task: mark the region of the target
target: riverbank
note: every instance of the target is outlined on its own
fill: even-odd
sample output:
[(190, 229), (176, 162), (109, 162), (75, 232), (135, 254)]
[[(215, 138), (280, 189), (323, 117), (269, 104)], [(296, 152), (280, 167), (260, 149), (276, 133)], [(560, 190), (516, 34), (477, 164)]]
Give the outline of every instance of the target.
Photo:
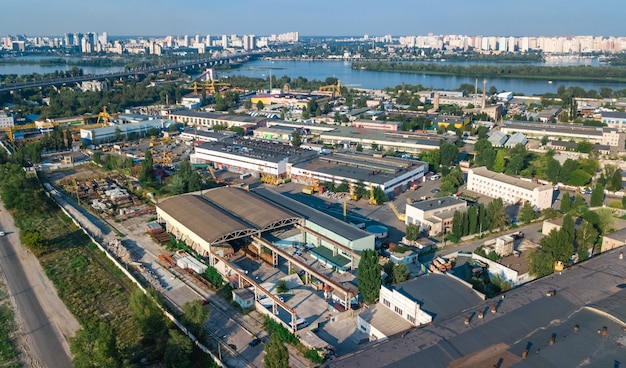
[(543, 66), (521, 65), (472, 65), (468, 66), (454, 65), (444, 65), (424, 63), (398, 63), (379, 61), (375, 62), (352, 62), (352, 69), (369, 71), (413, 74), (464, 77), (522, 79), (535, 80), (565, 81), (574, 82), (611, 82), (626, 83), (626, 67), (598, 67), (592, 68), (585, 66)]

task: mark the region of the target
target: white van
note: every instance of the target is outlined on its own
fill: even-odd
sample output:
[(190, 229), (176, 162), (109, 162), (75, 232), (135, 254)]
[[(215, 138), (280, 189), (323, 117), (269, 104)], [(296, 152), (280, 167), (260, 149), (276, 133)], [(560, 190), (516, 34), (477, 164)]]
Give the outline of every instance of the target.
[(439, 174), (435, 174), (431, 176), (430, 179), (432, 181), (439, 179), (441, 176)]
[(297, 319), (295, 323), (295, 329), (297, 330), (301, 330), (299, 329), (306, 328), (308, 325), (309, 327), (309, 322), (305, 319)]

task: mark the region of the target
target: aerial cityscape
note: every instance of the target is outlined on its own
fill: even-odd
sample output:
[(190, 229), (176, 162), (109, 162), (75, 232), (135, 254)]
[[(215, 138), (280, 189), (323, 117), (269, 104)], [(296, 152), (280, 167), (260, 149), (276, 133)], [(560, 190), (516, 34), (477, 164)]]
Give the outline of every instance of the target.
[(368, 0), (303, 4), (279, 0), (214, 4), (193, 0), (178, 5), (167, 1), (90, 3), (6, 0), (6, 14), (31, 14), (28, 21), (10, 15), (0, 25), (0, 340), (0, 366), (15, 367), (569, 367), (621, 367), (626, 346), (626, 188), (626, 39), (615, 3), (572, 0), (567, 6), (534, 0), (515, 6), (485, 6), (454, 0), (427, 5), (401, 0), (392, 5)]

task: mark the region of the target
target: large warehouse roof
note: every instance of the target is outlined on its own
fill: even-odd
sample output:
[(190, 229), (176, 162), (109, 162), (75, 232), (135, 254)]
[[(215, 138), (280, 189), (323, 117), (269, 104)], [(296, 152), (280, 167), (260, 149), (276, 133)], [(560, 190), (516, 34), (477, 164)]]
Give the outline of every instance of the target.
[(216, 244), (246, 236), (300, 222), (302, 220), (298, 216), (271, 204), (255, 195), (242, 189), (231, 187), (221, 187), (206, 192), (202, 195), (190, 194), (173, 197), (163, 200), (158, 204), (158, 208), (171, 216), (191, 231), (212, 244)]

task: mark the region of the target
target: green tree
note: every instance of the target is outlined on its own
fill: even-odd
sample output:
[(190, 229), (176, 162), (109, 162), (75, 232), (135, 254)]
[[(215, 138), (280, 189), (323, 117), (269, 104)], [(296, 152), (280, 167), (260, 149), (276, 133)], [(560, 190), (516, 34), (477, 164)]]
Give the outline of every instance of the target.
[(142, 161), (140, 174), (138, 179), (142, 182), (151, 182), (155, 180), (154, 171), (153, 164), (154, 166), (152, 154), (150, 150), (147, 150), (145, 153), (144, 160)]
[(371, 304), (375, 303), (379, 296), (381, 283), (381, 266), (378, 260), (378, 256), (375, 250), (368, 249), (361, 252), (361, 259), (357, 271), (357, 283), (361, 296), (366, 303)]
[(576, 238), (578, 246), (579, 251), (578, 252), (579, 261), (581, 261), (588, 258), (588, 250), (593, 248), (599, 235), (599, 233), (596, 229), (593, 224), (588, 221), (583, 220), (576, 232)]
[(199, 191), (202, 189), (202, 185), (201, 180), (199, 175), (195, 173), (194, 173), (189, 177), (188, 186), (188, 192), (194, 192)]
[(188, 302), (184, 304), (182, 308), (183, 314), (183, 320), (186, 325), (194, 335), (198, 338), (204, 335), (204, 326), (210, 314), (210, 311), (207, 306), (203, 306), (201, 300), (194, 300)]
[(305, 110), (307, 109), (303, 110), (301, 115), (302, 119), (306, 120), (310, 118), (310, 114), (309, 110)]
[(546, 276), (550, 274), (554, 271), (554, 265), (555, 261), (553, 257), (548, 253), (540, 250), (533, 250), (529, 255), (529, 270), (530, 274), (536, 277), (540, 278)]
[(520, 211), (519, 217), (520, 221), (524, 223), (525, 224), (530, 224), (536, 217), (536, 212), (532, 206), (529, 202), (525, 202)]
[(385, 284), (389, 285), (393, 284), (393, 275), (395, 263), (393, 261), (389, 260), (382, 266), (382, 271), (384, 272), (386, 276), (384, 282)]
[(546, 146), (549, 141), (549, 140), (548, 136), (543, 136), (540, 141), (542, 146)]
[(287, 284), (285, 280), (279, 280), (277, 283), (276, 289), (278, 293), (284, 293), (288, 291), (289, 290)]
[(474, 206), (469, 206), (468, 210), (467, 211), (467, 216), (469, 220), (468, 227), (469, 225), (469, 234), (474, 234), (478, 232), (479, 230), (479, 220), (477, 210), (478, 209)]
[(587, 141), (579, 141), (581, 142), (577, 142), (576, 151), (583, 153), (589, 153), (592, 151), (594, 144)]
[(576, 211), (576, 213), (583, 213), (587, 208), (584, 199), (581, 195), (577, 194), (574, 199), (573, 203), (572, 204), (572, 210)]
[(101, 163), (102, 153), (99, 151), (95, 151), (93, 154), (92, 158), (93, 162), (100, 166)]
[(441, 191), (452, 194), (456, 193), (458, 189), (463, 183), (463, 174), (459, 166), (457, 166), (441, 179), (441, 185), (440, 187)]
[(259, 111), (264, 109), (264, 104), (262, 100), (259, 100), (256, 105), (257, 110), (259, 110)]
[(616, 170), (611, 177), (610, 186), (607, 188), (611, 191), (617, 191), (621, 190), (622, 186), (622, 173), (620, 169), (616, 169)]
[(566, 237), (564, 241), (564, 242), (569, 243), (573, 243), (575, 239), (575, 224), (573, 219), (571, 215), (570, 216), (569, 214), (564, 217), (562, 226), (560, 230), (563, 232)]
[(588, 173), (581, 169), (577, 169), (573, 171), (572, 171), (569, 176), (567, 181), (565, 181), (565, 183), (570, 185), (577, 186), (583, 186), (587, 184), (591, 179), (591, 175), (588, 174)]
[(363, 145), (362, 147), (361, 143), (358, 143), (356, 147), (356, 151), (358, 152), (362, 152), (363, 150)]
[(501, 198), (496, 198), (490, 202), (487, 206), (486, 210), (489, 224), (491, 230), (498, 229), (506, 226), (509, 220), (504, 211), (504, 207), (503, 202)]
[(152, 298), (145, 294), (139, 289), (135, 289), (131, 295), (130, 300), (130, 305), (133, 317), (143, 335), (143, 338), (148, 341), (156, 341), (162, 338), (166, 327), (164, 315)]
[(551, 157), (548, 158), (548, 159), (546, 171), (547, 177), (553, 184), (557, 184), (559, 181), (561, 166), (559, 162), (555, 159)]
[(393, 278), (394, 284), (397, 284), (405, 281), (408, 280), (409, 276), (410, 276), (410, 272), (404, 263), (400, 263), (396, 264), (393, 268)]
[(457, 146), (449, 143), (443, 140), (439, 144), (440, 158), (440, 164), (446, 166), (452, 166), (456, 159), (458, 155), (459, 151)]
[(570, 194), (566, 192), (563, 192), (562, 199), (561, 197), (560, 211), (564, 213), (568, 213), (571, 209), (572, 205)]
[(121, 366), (121, 359), (120, 354), (117, 348), (117, 340), (115, 331), (106, 323), (101, 322), (94, 328), (83, 328), (76, 333), (76, 336), (70, 339), (70, 350), (73, 356), (72, 365), (77, 368), (108, 367), (116, 368)]
[(354, 189), (354, 193), (357, 197), (359, 199), (363, 198), (368, 196), (368, 192), (362, 180), (358, 180), (356, 184)]
[(506, 166), (505, 173), (513, 175), (518, 175), (524, 168), (524, 160), (522, 156), (516, 155), (511, 157), (511, 159), (507, 162)]
[(270, 337), (270, 342), (264, 346), (264, 350), (265, 354), (263, 359), (265, 368), (289, 368), (289, 353), (286, 347), (277, 334), (273, 333)]
[(457, 211), (455, 211), (453, 217), (451, 234), (453, 238), (451, 239), (456, 242), (457, 241), (463, 236), (463, 216), (461, 212)]
[(596, 185), (593, 189), (592, 194), (590, 200), (590, 205), (591, 207), (595, 207), (602, 206), (604, 199), (604, 186), (600, 184), (596, 184)]
[(244, 108), (247, 110), (251, 110), (252, 108), (252, 104), (251, 99), (246, 99), (244, 102)]
[(291, 145), (296, 148), (301, 146), (302, 142), (302, 138), (301, 134), (297, 131), (294, 131), (291, 136)]
[(498, 150), (496, 155), (493, 167), (493, 171), (500, 173), (503, 173), (505, 169), (505, 152), (503, 149), (499, 149), (501, 150)]
[(190, 356), (193, 347), (190, 339), (177, 330), (171, 329), (169, 331), (169, 337), (167, 341), (163, 358), (164, 362), (168, 367), (183, 368), (189, 367), (191, 363)]
[(406, 239), (412, 241), (414, 241), (418, 239), (420, 231), (420, 227), (418, 224), (408, 223), (406, 226)]
[(551, 232), (540, 240), (541, 248), (543, 252), (547, 252), (556, 261), (567, 263), (574, 250), (573, 241), (570, 241), (570, 235), (565, 231), (553, 229)]
[(22, 243), (27, 248), (31, 251), (37, 256), (43, 255), (47, 249), (49, 245), (49, 241), (47, 237), (38, 230), (26, 230), (20, 234), (20, 239)]

